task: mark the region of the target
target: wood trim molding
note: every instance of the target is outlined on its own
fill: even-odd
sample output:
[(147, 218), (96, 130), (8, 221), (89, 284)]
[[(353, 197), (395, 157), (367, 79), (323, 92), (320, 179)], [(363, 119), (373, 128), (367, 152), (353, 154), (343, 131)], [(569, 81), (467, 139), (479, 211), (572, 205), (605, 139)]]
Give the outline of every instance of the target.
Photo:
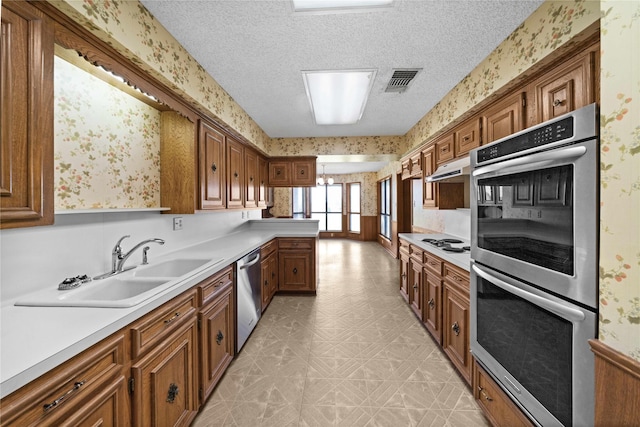
[(640, 426), (640, 362), (610, 347), (601, 341), (593, 339), (588, 341), (595, 356), (595, 426)]

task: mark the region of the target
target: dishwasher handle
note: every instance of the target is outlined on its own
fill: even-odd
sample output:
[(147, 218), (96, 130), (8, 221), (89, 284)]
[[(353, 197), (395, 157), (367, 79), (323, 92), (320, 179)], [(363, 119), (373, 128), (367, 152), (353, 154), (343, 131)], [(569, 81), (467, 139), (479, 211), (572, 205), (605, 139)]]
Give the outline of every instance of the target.
[(241, 267), (240, 265), (240, 270), (248, 268), (257, 263), (260, 259), (260, 254), (258, 251), (255, 258), (245, 264), (244, 263)]

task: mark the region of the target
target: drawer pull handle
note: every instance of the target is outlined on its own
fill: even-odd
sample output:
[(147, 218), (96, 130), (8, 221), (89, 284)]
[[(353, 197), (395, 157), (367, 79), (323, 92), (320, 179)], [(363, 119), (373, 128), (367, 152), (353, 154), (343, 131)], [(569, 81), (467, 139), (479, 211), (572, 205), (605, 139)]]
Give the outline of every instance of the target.
[(181, 313), (177, 312), (170, 318), (163, 321), (165, 322), (163, 323), (168, 324), (172, 322), (180, 316), (180, 314)]
[(456, 320), (452, 326), (451, 328), (454, 332), (457, 337), (460, 333), (460, 327)]
[(478, 389), (481, 396), (486, 400), (490, 402), (494, 400), (484, 391), (483, 387), (479, 386), (478, 385)]
[(171, 383), (169, 387), (166, 401), (169, 403), (174, 403), (175, 399), (178, 394), (179, 390), (178, 386), (174, 383)]
[(297, 274), (297, 268), (294, 268), (293, 271), (294, 274)]
[(564, 104), (564, 101), (563, 100), (555, 99), (552, 106), (557, 107)]
[(211, 166), (212, 173), (213, 171), (214, 173), (217, 171), (217, 167), (215, 163), (214, 162)]
[(81, 381), (75, 382), (73, 388), (52, 402), (48, 404), (43, 405), (43, 409), (45, 413), (53, 409), (63, 402), (73, 393), (78, 390), (84, 385), (86, 381)]
[(216, 342), (219, 346), (224, 338), (224, 337), (223, 333), (219, 330), (217, 335), (216, 336)]
[(234, 172), (234, 178), (236, 178), (236, 180), (239, 176), (238, 172), (236, 172), (238, 171)]
[(435, 307), (435, 302), (433, 298), (431, 298), (428, 302), (428, 304), (431, 310), (433, 310)]

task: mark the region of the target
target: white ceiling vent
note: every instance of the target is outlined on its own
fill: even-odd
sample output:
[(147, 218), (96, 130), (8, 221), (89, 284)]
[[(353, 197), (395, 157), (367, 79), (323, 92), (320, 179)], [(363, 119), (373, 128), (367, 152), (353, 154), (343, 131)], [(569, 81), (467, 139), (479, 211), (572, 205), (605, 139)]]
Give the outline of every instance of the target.
[(401, 93), (407, 90), (408, 87), (412, 81), (421, 69), (420, 67), (416, 69), (397, 69), (393, 70), (393, 74), (386, 87), (385, 92), (392, 92)]

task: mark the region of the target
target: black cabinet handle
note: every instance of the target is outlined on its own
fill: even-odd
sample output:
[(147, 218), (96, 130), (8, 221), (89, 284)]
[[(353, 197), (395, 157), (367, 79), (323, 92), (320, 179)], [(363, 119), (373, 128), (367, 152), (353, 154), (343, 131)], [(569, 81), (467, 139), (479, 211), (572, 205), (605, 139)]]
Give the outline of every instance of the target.
[(460, 332), (460, 327), (456, 321), (452, 326), (452, 330), (453, 330), (456, 336), (458, 336)]
[(297, 268), (294, 268), (293, 271), (294, 274), (297, 274)]
[(413, 289), (417, 289), (418, 287), (418, 285), (416, 284), (414, 284)]
[(431, 298), (428, 302), (429, 307), (433, 310), (435, 307), (435, 303), (433, 298)]
[(302, 175), (304, 175), (305, 171), (303, 170), (301, 170), (300, 173)]
[(236, 172), (234, 172), (234, 178), (238, 178), (239, 174)]
[(264, 282), (264, 286), (267, 287), (268, 285), (268, 280), (265, 280)]
[(169, 403), (174, 403), (175, 399), (178, 394), (179, 389), (177, 385), (173, 383), (171, 383), (169, 387), (169, 388), (166, 401)]
[(216, 342), (219, 346), (224, 338), (224, 337), (223, 333), (219, 330), (217, 335), (216, 338)]
[(216, 173), (215, 172), (217, 171), (217, 167), (215, 163), (213, 163), (211, 167), (212, 172)]

